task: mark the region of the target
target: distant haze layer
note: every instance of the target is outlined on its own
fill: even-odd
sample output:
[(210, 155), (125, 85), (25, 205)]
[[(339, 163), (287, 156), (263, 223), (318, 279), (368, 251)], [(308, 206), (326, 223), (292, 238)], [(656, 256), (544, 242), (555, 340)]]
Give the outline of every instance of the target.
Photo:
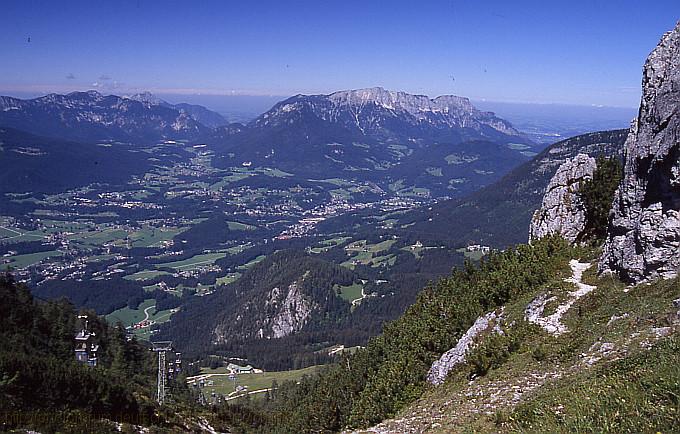
[(510, 121), (518, 129), (526, 133), (535, 141), (541, 143), (551, 143), (571, 137), (593, 131), (620, 129), (629, 127), (631, 121), (637, 114), (637, 108), (569, 105), (555, 104), (520, 103), (484, 101), (472, 101), (479, 109), (494, 112), (499, 116)]

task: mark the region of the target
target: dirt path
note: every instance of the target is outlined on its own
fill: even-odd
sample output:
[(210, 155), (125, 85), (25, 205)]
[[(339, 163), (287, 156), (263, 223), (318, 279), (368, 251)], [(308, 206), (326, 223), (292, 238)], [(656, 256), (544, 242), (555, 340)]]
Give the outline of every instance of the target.
[(150, 317), (149, 312), (149, 310), (156, 307), (156, 305), (152, 305), (144, 309), (145, 318), (141, 321), (140, 322), (148, 321)]
[(367, 297), (364, 291), (364, 289), (362, 285), (361, 292), (361, 297), (352, 301), (352, 306), (355, 307), (364, 299)]
[[(260, 389), (252, 391), (247, 392), (247, 396), (248, 395), (252, 395), (262, 393), (263, 393), (273, 390), (270, 388), (266, 388), (264, 389)], [(228, 401), (244, 397), (246, 394), (242, 393), (236, 396), (232, 396), (225, 399), (225, 401)]]
[(566, 282), (575, 285), (577, 289), (568, 293), (566, 301), (558, 306), (554, 313), (547, 316), (543, 316), (544, 309), (549, 302), (555, 300), (554, 296), (549, 298), (542, 296), (538, 297), (528, 305), (526, 312), (526, 318), (529, 322), (534, 323), (540, 326), (548, 332), (554, 335), (559, 335), (568, 332), (567, 326), (560, 321), (562, 317), (573, 305), (578, 300), (592, 291), (596, 289), (596, 286), (588, 285), (582, 282), (583, 273), (590, 268), (593, 264), (579, 262), (578, 260), (572, 259), (569, 264), (572, 271), (572, 276), (563, 280)]

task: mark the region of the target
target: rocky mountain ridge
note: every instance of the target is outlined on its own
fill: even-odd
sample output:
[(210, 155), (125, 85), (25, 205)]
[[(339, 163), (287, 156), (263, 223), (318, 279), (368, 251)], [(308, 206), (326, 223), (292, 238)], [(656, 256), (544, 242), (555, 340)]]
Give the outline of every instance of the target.
[[(254, 299), (243, 308), (246, 315), (240, 315), (236, 317), (236, 323), (244, 322), (248, 323), (247, 327), (256, 328), (256, 332), (241, 338), (279, 339), (300, 331), (310, 318), (313, 310), (319, 307), (304, 291), (302, 287), (302, 278), (282, 287), (275, 286), (265, 295), (264, 299)], [(224, 323), (217, 325), (215, 329), (215, 342), (222, 342), (230, 340), (230, 336), (224, 333)], [(262, 306), (257, 306), (264, 300), (263, 308), (266, 314), (261, 316), (258, 312)], [(254, 312), (250, 313), (251, 307)]]
[(164, 100), (149, 92), (144, 92), (122, 97), (141, 102), (152, 106), (156, 105), (171, 108), (187, 114), (197, 122), (207, 127), (216, 128), (227, 125), (228, 121), (220, 114), (205, 107), (200, 105), (184, 103), (172, 104)]
[[(269, 111), (251, 122), (251, 127), (261, 127), (300, 123), (311, 117), (330, 125), (341, 126), (363, 136), (374, 136), (382, 140), (418, 140), (420, 135), (446, 132), (447, 129), (458, 129), (461, 137), (472, 136), (479, 138), (527, 141), (510, 123), (489, 112), (483, 112), (474, 107), (467, 98), (450, 95), (440, 96), (433, 99), (423, 95), (414, 95), (403, 92), (388, 91), (380, 87), (342, 91), (326, 95), (297, 95), (279, 103)], [(447, 140), (455, 142), (455, 134)], [(407, 127), (416, 128), (416, 131), (409, 131)], [(445, 141), (447, 137), (443, 136), (437, 139)]]
[(112, 95), (104, 95), (96, 91), (66, 93), (65, 95), (51, 94), (38, 98), (27, 100), (0, 95), (0, 126), (29, 131), (33, 134), (81, 141), (104, 140), (114, 140), (126, 142), (143, 141), (156, 141), (166, 139), (191, 139), (206, 133), (211, 130), (195, 120), (188, 111), (183, 111), (176, 108)]

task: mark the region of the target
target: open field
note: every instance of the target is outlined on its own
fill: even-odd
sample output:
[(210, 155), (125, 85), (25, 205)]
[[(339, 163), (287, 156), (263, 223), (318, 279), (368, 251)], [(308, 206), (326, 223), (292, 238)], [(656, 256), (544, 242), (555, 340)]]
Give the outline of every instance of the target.
[(338, 237), (334, 238), (325, 240), (319, 242), (320, 246), (308, 249), (310, 252), (316, 254), (323, 253), (345, 242), (351, 238), (349, 237)]
[[(122, 308), (115, 311), (106, 316), (107, 321), (111, 323), (115, 323), (119, 321), (126, 327), (130, 326), (143, 320), (145, 316), (144, 310), (156, 304), (155, 299), (146, 299), (135, 309), (131, 309), (127, 307)], [(151, 311), (156, 309), (150, 309)]]
[(216, 285), (226, 285), (233, 282), (237, 280), (241, 277), (241, 273), (237, 272), (233, 273), (230, 273), (225, 276), (219, 277), (216, 280)]
[(339, 289), (339, 294), (341, 298), (351, 303), (355, 300), (362, 298), (362, 293), (363, 285), (357, 283), (347, 286), (340, 286), (336, 289)]
[(320, 244), (331, 246), (336, 246), (350, 239), (352, 237), (336, 237), (338, 238), (333, 238), (325, 240), (320, 242)]
[(377, 244), (367, 246), (370, 252), (375, 253), (387, 250), (397, 241), (393, 239), (389, 239), (391, 240), (386, 240), (381, 242)]
[(158, 268), (173, 268), (178, 271), (186, 271), (199, 266), (213, 264), (218, 259), (224, 258), (227, 254), (223, 252), (219, 253), (210, 253), (200, 254), (184, 260), (165, 263), (154, 265)]
[(400, 250), (408, 252), (414, 255), (416, 259), (420, 259), (422, 257), (422, 253), (424, 249), (426, 248), (422, 246), (413, 244), (415, 245), (405, 246)]
[(245, 264), (242, 265), (236, 268), (239, 270), (245, 270), (255, 265), (265, 259), (266, 257), (265, 255), (261, 255)]
[(87, 257), (86, 261), (89, 262), (98, 262), (115, 258), (117, 256), (114, 254), (102, 254), (100, 255), (92, 255)]
[(5, 226), (0, 226), (0, 243), (8, 242), (13, 243), (27, 241), (34, 241), (39, 240), (45, 237), (45, 234), (35, 231), (25, 231), (18, 228), (7, 227)]
[[(135, 309), (131, 309), (127, 307), (117, 310), (106, 316), (107, 321), (111, 323), (116, 323), (120, 321), (126, 328), (146, 319), (148, 314), (148, 319), (151, 323), (158, 324), (169, 321), (171, 317), (178, 309), (172, 309), (160, 311), (156, 311), (154, 299), (146, 299)], [(140, 339), (148, 339), (151, 335), (151, 327), (147, 327), (140, 329), (135, 329), (133, 332), (136, 337)]]
[(387, 265), (392, 267), (396, 261), (396, 256), (392, 254), (388, 254), (390, 255), (385, 255), (373, 257), (367, 264), (374, 268)]
[(123, 277), (127, 280), (148, 280), (161, 275), (168, 275), (171, 274), (165, 271), (157, 270), (143, 270)]
[(356, 265), (369, 265), (372, 267), (378, 267), (386, 264), (393, 265), (396, 260), (396, 256), (392, 254), (386, 255), (378, 255), (378, 253), (389, 250), (396, 241), (395, 239), (389, 239), (376, 244), (367, 244), (365, 240), (355, 241), (344, 248), (349, 254), (357, 253), (341, 264), (341, 265), (354, 270)]
[(130, 238), (132, 247), (159, 247), (163, 241), (168, 241), (185, 230), (186, 228), (147, 228), (131, 233)]
[[(205, 386), (204, 392), (209, 394), (213, 392), (223, 395), (227, 395), (234, 392), (236, 385), (246, 387), (250, 391), (270, 388), (274, 379), (279, 384), (288, 381), (296, 381), (302, 378), (303, 376), (316, 374), (321, 368), (321, 366), (313, 366), (306, 368), (297, 370), (266, 372), (258, 374), (238, 374), (235, 381), (231, 381), (227, 375), (213, 376), (208, 379), (213, 381), (213, 386)], [(214, 370), (205, 368), (201, 370), (201, 374), (223, 374), (227, 371), (223, 368)]]
[(14, 256), (7, 258), (1, 258), (4, 259), (8, 259), (10, 262), (6, 264), (2, 264), (2, 269), (13, 268), (20, 269), (25, 268), (38, 263), (45, 259), (53, 257), (58, 257), (63, 256), (61, 252), (54, 250), (48, 251)]
[(87, 232), (79, 233), (71, 237), (71, 240), (94, 247), (103, 245), (112, 242), (116, 245), (121, 246), (125, 244), (125, 240), (128, 235), (128, 232), (122, 229), (114, 228), (110, 228), (99, 231)]
[(456, 250), (456, 251), (464, 254), (465, 258), (470, 259), (474, 261), (480, 261), (485, 255), (486, 254), (481, 251), (467, 251), (466, 248), (460, 248)]
[(227, 248), (225, 251), (231, 255), (240, 253), (246, 250), (252, 246), (252, 243), (249, 242), (247, 243)]
[(255, 228), (257, 227), (234, 221), (228, 221), (227, 223), (228, 227), (230, 230), (241, 231), (245, 231), (257, 229)]
[(4, 227), (0, 227), (0, 239), (17, 237), (22, 235), (22, 232), (21, 232), (17, 230)]
[(260, 168), (256, 169), (258, 172), (271, 177), (275, 177), (282, 178), (289, 177), (293, 176), (293, 174), (283, 171), (277, 168), (270, 168), (264, 167), (266, 168)]
[(234, 173), (224, 177), (219, 181), (211, 185), (210, 188), (211, 191), (218, 191), (226, 187), (231, 183), (240, 181), (249, 177), (253, 174), (239, 173)]

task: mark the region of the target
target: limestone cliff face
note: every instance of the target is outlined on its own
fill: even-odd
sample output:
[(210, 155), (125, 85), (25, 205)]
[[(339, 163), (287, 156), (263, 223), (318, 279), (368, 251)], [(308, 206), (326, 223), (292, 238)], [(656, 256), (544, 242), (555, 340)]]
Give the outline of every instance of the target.
[(284, 299), (280, 302), (274, 298), (271, 299), (277, 304), (277, 313), (271, 321), (271, 337), (276, 338), (280, 338), (289, 335), (302, 329), (312, 312), (313, 304), (303, 296), (300, 286), (297, 282), (293, 282), (288, 288)]
[(615, 272), (623, 279), (632, 283), (659, 278), (671, 278), (677, 275), (680, 262), (680, 29), (680, 22), (674, 30), (665, 34), (656, 48), (649, 56), (644, 67), (642, 100), (638, 116), (624, 146), (626, 155), (623, 180), (616, 193), (604, 250), (599, 266), (600, 272)]
[(534, 214), (531, 222), (529, 234), (529, 242), (536, 240), (548, 235), (559, 234), (572, 243), (577, 241), (585, 229), (586, 225), (586, 208), (578, 193), (580, 187), (585, 180), (591, 179), (596, 167), (596, 160), (585, 154), (578, 154), (573, 159), (569, 159), (560, 166), (548, 185), (541, 207)]
[[(300, 331), (307, 323), (314, 311), (319, 306), (303, 293), (301, 285), (305, 275), (300, 280), (296, 280), (286, 287), (277, 286), (271, 289), (263, 299), (254, 300), (253, 303), (261, 307), (252, 309), (260, 311), (245, 318), (238, 317), (236, 322), (245, 321), (250, 322), (257, 332), (249, 337), (264, 339), (275, 339), (284, 337)], [(249, 311), (253, 305), (248, 305), (244, 310)]]

